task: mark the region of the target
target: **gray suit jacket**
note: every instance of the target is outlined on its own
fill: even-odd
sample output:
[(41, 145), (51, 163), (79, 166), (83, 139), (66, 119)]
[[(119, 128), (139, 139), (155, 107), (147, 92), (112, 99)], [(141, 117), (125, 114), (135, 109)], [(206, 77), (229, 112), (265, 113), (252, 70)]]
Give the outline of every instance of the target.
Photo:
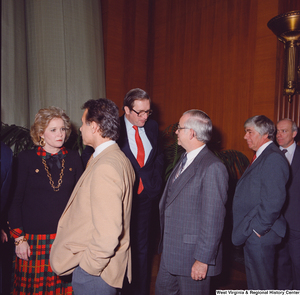
[(232, 241), (234, 245), (242, 245), (253, 232), (253, 229), (262, 236), (267, 234), (271, 230), (281, 237), (284, 237), (286, 229), (286, 222), (281, 213), (282, 208), (285, 201), (286, 193), (286, 185), (289, 175), (289, 167), (287, 159), (274, 143), (271, 143), (253, 163), (252, 165), (248, 167), (238, 182), (233, 201), (233, 224)]
[(297, 146), (294, 155), (290, 168), (290, 178), (288, 182), (287, 200), (284, 209), (284, 217), (286, 218), (288, 225), (291, 230), (300, 231), (300, 213), (299, 215), (300, 209), (300, 146)]
[(159, 249), (163, 254), (165, 265), (169, 272), (175, 275), (190, 276), (192, 266), (196, 260), (208, 264), (208, 276), (218, 275), (221, 271), (222, 252), (220, 244), (226, 211), (225, 204), (227, 199), (228, 175), (226, 168), (222, 162), (206, 147), (204, 147), (187, 169), (172, 183), (173, 176), (182, 160), (177, 164), (169, 178), (159, 205), (160, 209), (161, 239)]

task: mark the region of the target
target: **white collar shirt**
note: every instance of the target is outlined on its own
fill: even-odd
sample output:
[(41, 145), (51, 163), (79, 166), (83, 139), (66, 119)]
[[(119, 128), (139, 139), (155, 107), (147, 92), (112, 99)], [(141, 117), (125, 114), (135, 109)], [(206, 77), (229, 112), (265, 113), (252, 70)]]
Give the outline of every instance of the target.
[[(135, 137), (135, 129), (133, 128), (133, 124), (129, 122), (129, 121), (124, 114), (124, 118), (127, 134), (128, 140), (131, 152), (132, 152), (135, 158), (137, 158), (137, 153), (138, 151), (136, 142)], [(138, 127), (138, 132), (143, 144), (145, 155), (144, 164), (146, 163), (150, 153), (152, 149), (152, 146), (146, 134), (144, 127)]]

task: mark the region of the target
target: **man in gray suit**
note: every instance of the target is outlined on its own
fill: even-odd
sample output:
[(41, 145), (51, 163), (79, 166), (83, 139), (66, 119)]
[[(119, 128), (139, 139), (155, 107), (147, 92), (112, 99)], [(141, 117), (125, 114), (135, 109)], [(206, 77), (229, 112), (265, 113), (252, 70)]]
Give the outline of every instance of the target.
[(156, 295), (180, 294), (184, 295), (209, 294), (210, 282), (210, 277), (220, 274), (221, 270), (222, 252), (221, 239), (226, 211), (225, 204), (227, 199), (228, 175), (226, 168), (222, 162), (207, 148), (206, 143), (210, 140), (212, 132), (212, 123), (208, 115), (199, 110), (191, 110), (184, 113), (180, 119), (177, 130), (178, 142), (186, 151), (177, 164), (169, 178), (159, 205), (160, 212), (161, 238), (159, 249), (162, 253), (160, 266), (155, 289)]
[(253, 161), (238, 181), (233, 201), (233, 224), (232, 241), (235, 246), (244, 245), (244, 257), (248, 288), (257, 290), (274, 289), (274, 273), (275, 245), (280, 243), (285, 234), (286, 228), (286, 222), (281, 213), (282, 208), (285, 201), (286, 193), (286, 185), (289, 175), (289, 168), (288, 163), (283, 154), (273, 142), (275, 131), (275, 127), (272, 121), (265, 116), (261, 115), (252, 117), (245, 122), (244, 127), (246, 133), (244, 137), (250, 149), (255, 152)]
[(282, 119), (277, 124), (277, 133), (276, 137), (280, 150), (284, 153), (290, 164), (290, 178), (287, 187), (287, 199), (283, 209), (283, 214), (287, 222), (287, 233), (282, 243), (279, 248), (278, 256), (277, 289), (284, 290), (290, 289), (291, 290), (300, 290), (300, 212), (300, 146), (298, 146), (294, 140), (297, 134), (298, 130), (296, 123), (289, 119)]

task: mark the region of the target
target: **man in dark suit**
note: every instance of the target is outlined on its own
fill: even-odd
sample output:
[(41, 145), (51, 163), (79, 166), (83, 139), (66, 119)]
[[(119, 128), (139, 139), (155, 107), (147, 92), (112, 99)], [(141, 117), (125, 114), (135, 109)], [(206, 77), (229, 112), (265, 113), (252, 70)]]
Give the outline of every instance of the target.
[(132, 282), (131, 286), (126, 285), (122, 294), (139, 295), (147, 295), (149, 291), (150, 275), (148, 261), (149, 257), (149, 232), (152, 208), (153, 201), (159, 199), (163, 185), (163, 176), (164, 162), (163, 155), (158, 146), (158, 125), (154, 120), (148, 119), (152, 112), (151, 108), (151, 101), (149, 95), (142, 89), (137, 88), (129, 91), (125, 96), (123, 104), (124, 115), (120, 119), (121, 128), (118, 143), (121, 149), (131, 162), (136, 174), (136, 179), (133, 198), (133, 202), (131, 224), (132, 267)]
[(284, 153), (290, 164), (290, 178), (287, 187), (287, 199), (283, 210), (283, 214), (287, 222), (287, 233), (282, 243), (279, 248), (278, 257), (277, 288), (281, 290), (292, 289), (300, 290), (300, 146), (297, 146), (294, 140), (297, 134), (298, 129), (295, 123), (289, 119), (282, 119), (277, 124), (277, 133), (276, 137), (280, 150)]
[(244, 244), (244, 255), (248, 289), (275, 289), (274, 273), (275, 245), (280, 243), (285, 234), (286, 228), (286, 224), (285, 220), (281, 214), (281, 210), (285, 201), (286, 193), (285, 186), (287, 182), (289, 174), (289, 169), (287, 161), (283, 154), (273, 142), (275, 131), (275, 126), (272, 121), (265, 116), (261, 115), (250, 118), (245, 122), (244, 126), (246, 134), (244, 138), (247, 142), (249, 148), (255, 152), (253, 161), (238, 181), (233, 201), (233, 224), (232, 241), (234, 245), (239, 246)]
[(186, 151), (174, 169), (169, 178), (159, 205), (160, 212), (161, 238), (159, 249), (162, 253), (160, 266), (156, 282), (156, 295), (180, 294), (182, 295), (209, 294), (210, 282), (210, 277), (220, 274), (221, 270), (222, 252), (221, 239), (226, 211), (225, 204), (227, 199), (228, 175), (226, 168), (222, 162), (207, 148), (206, 143), (210, 140), (212, 132), (212, 123), (208, 115), (199, 110), (191, 110), (184, 113), (179, 122), (177, 130), (178, 142)]

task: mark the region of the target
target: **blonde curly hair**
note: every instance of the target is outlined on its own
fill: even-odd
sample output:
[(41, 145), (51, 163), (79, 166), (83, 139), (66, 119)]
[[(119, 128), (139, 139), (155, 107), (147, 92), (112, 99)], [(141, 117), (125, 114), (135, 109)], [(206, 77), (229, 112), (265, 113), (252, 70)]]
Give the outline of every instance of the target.
[(66, 130), (65, 142), (67, 141), (71, 133), (71, 124), (70, 119), (62, 109), (58, 107), (57, 107), (52, 106), (47, 108), (41, 109), (38, 112), (35, 116), (35, 119), (33, 125), (31, 126), (30, 133), (33, 142), (36, 146), (40, 146), (41, 135), (43, 135), (46, 129), (50, 122), (53, 118), (61, 118), (64, 122), (64, 123)]

